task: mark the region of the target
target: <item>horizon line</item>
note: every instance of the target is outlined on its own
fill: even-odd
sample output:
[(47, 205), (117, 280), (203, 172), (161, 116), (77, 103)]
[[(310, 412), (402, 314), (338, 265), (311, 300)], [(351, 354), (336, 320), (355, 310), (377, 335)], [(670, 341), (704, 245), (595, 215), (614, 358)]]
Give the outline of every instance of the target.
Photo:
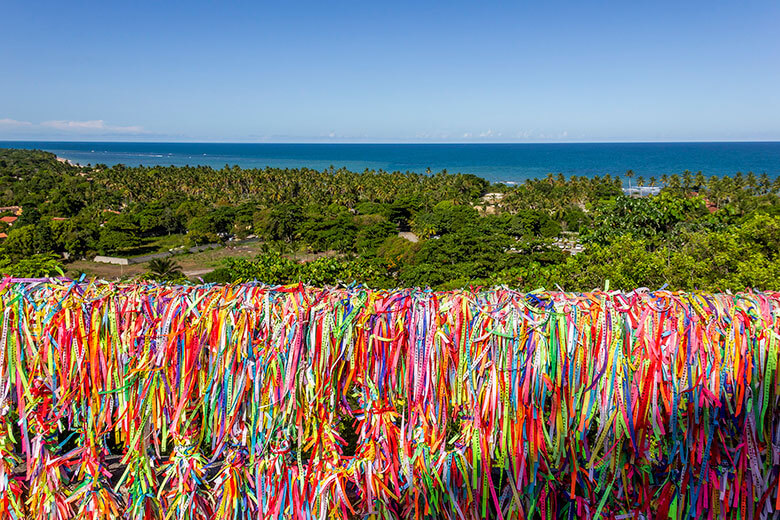
[(547, 144), (551, 145), (570, 144), (729, 144), (733, 143), (750, 144), (767, 144), (780, 143), (780, 139), (709, 140), (624, 140), (578, 141), (574, 140), (558, 141), (468, 141), (337, 141), (241, 141), (215, 140), (170, 141), (142, 140), (77, 140), (37, 139), (0, 139), (1, 143), (59, 143), (122, 144), (221, 144), (274, 145), (278, 144), (287, 145), (500, 145)]

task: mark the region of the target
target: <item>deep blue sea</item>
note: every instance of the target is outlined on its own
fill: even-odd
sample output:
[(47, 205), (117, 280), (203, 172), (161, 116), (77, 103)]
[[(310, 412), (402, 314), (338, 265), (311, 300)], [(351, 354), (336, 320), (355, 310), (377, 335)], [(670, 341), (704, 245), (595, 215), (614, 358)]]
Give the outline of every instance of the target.
[(208, 165), (219, 169), (227, 164), (250, 168), (270, 166), (284, 168), (307, 167), (322, 170), (332, 165), (358, 171), (374, 169), (422, 172), (427, 170), (472, 173), (494, 182), (519, 182), (530, 178), (545, 177), (548, 173), (587, 176), (624, 173), (630, 169), (647, 180), (666, 174), (701, 171), (706, 175), (732, 175), (737, 172), (768, 173), (772, 178), (780, 176), (780, 142), (654, 143), (465, 144), (242, 144), (218, 143), (47, 142), (0, 141), (0, 147), (35, 148), (46, 150), (80, 164), (171, 165)]

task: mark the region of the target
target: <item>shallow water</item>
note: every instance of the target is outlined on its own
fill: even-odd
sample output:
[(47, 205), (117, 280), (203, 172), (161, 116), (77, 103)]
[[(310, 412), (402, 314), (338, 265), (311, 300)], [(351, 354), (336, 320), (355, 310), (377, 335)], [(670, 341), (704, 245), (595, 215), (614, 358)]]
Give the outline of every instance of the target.
[(706, 176), (753, 172), (758, 175), (765, 172), (774, 178), (780, 175), (780, 142), (660, 143), (573, 143), (539, 144), (291, 144), (79, 142), (0, 142), (0, 147), (37, 148), (49, 151), (80, 164), (173, 165), (208, 165), (219, 169), (227, 164), (250, 168), (269, 166), (283, 168), (307, 167), (322, 170), (330, 166), (347, 168), (351, 170), (377, 169), (422, 172), (446, 169), (450, 172), (473, 173), (494, 182), (516, 182), (558, 173), (589, 176), (607, 174), (623, 174), (630, 169), (647, 181), (653, 176), (660, 180), (661, 175), (701, 170)]

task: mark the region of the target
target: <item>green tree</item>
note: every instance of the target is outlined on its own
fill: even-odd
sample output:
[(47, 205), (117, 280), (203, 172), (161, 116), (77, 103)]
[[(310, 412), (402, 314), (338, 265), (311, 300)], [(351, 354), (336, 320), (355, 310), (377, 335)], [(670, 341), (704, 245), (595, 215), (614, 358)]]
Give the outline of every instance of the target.
[(355, 246), (355, 237), (357, 233), (357, 227), (351, 214), (344, 206), (332, 205), (325, 208), (312, 205), (307, 207), (298, 227), (298, 233), (306, 244), (315, 251), (337, 250), (343, 252), (353, 251)]
[(15, 225), (20, 227), (28, 225), (36, 225), (41, 219), (41, 215), (39, 210), (34, 206), (29, 206), (24, 208), (24, 210), (16, 222)]
[(47, 220), (41, 220), (35, 225), (33, 246), (35, 251), (42, 254), (55, 252), (57, 250), (57, 246), (54, 234), (52, 230), (51, 222)]
[(134, 247), (140, 244), (139, 227), (134, 216), (126, 214), (120, 214), (112, 216), (106, 221), (101, 229), (97, 246), (101, 254), (116, 252), (120, 250)]
[(381, 219), (369, 225), (364, 227), (357, 233), (356, 240), (356, 247), (357, 251), (361, 256), (369, 258), (376, 256), (377, 251), (387, 238), (396, 234), (396, 226), (385, 219)]
[(26, 256), (31, 256), (37, 253), (35, 235), (35, 225), (31, 224), (24, 226), (15, 225), (9, 232), (8, 237), (2, 242), (2, 249), (5, 254), (13, 259), (19, 259)]
[(301, 206), (292, 204), (283, 204), (271, 209), (267, 231), (268, 237), (272, 240), (280, 240), (289, 243), (295, 241), (299, 235), (299, 228), (303, 214)]
[(193, 217), (189, 222), (187, 228), (187, 236), (191, 244), (196, 246), (201, 245), (220, 242), (220, 237), (215, 230), (211, 218), (208, 216), (199, 216), (197, 217)]
[(7, 257), (0, 257), (0, 273), (7, 275), (18, 277), (31, 277), (36, 278), (40, 277), (63, 276), (63, 266), (54, 254), (35, 254), (15, 261)]

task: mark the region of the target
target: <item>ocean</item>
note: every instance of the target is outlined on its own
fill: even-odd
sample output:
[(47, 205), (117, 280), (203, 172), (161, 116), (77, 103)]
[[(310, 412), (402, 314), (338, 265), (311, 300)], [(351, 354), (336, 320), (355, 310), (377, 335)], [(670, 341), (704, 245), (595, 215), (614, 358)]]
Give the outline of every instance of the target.
[(237, 165), (244, 168), (262, 168), (268, 166), (283, 168), (306, 167), (321, 170), (331, 166), (358, 171), (367, 169), (395, 171), (436, 172), (445, 169), (449, 172), (472, 173), (493, 182), (521, 182), (527, 179), (543, 177), (550, 173), (570, 176), (621, 175), (630, 169), (647, 181), (652, 177), (658, 179), (665, 174), (702, 171), (706, 176), (753, 172), (757, 175), (766, 173), (773, 178), (780, 176), (780, 142), (638, 143), (470, 144), (265, 144), (210, 143), (86, 142), (56, 142), (0, 141), (0, 147), (33, 148), (46, 150), (79, 164), (172, 165), (206, 165), (218, 168), (228, 165)]

